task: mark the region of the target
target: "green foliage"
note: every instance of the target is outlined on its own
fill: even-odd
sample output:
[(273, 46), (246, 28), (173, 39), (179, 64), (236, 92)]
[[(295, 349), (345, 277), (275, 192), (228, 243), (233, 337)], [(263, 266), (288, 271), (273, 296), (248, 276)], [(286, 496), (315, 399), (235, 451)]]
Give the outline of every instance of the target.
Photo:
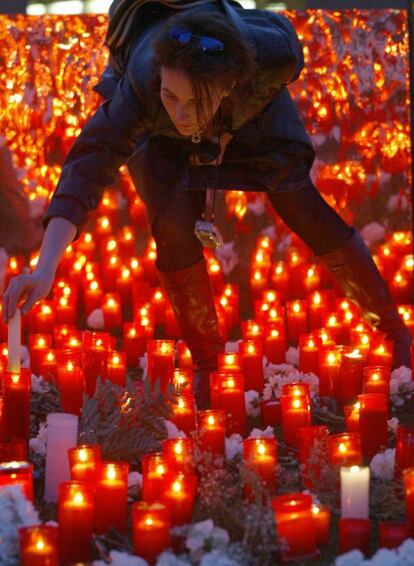
[(162, 392), (158, 380), (152, 389), (149, 379), (144, 382), (144, 387), (140, 388), (140, 382), (135, 382), (128, 378), (125, 388), (108, 381), (103, 382), (98, 378), (95, 394), (91, 399), (85, 394), (79, 426), (79, 443), (95, 443), (100, 445), (103, 459), (128, 461), (131, 466), (137, 466), (143, 454), (156, 451), (161, 449), (161, 442), (167, 435), (164, 419), (169, 420), (172, 415), (171, 405), (175, 402), (176, 391), (171, 385), (166, 392)]

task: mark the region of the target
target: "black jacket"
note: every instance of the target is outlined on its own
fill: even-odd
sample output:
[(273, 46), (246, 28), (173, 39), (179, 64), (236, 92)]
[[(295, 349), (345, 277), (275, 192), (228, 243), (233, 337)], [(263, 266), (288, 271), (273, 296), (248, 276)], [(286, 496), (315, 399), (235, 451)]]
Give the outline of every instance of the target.
[[(315, 156), (310, 137), (304, 127), (296, 106), (286, 86), (298, 78), (304, 66), (303, 48), (290, 21), (282, 15), (262, 10), (248, 10), (226, 0), (220, 0), (228, 16), (255, 53), (258, 68), (255, 94), (248, 108), (244, 107), (242, 113), (236, 106), (233, 111), (231, 131), (234, 137), (227, 147), (222, 165), (186, 166), (181, 182), (187, 189), (203, 189), (208, 188), (262, 191), (275, 191), (296, 160), (304, 158), (310, 170)], [(143, 32), (130, 50), (126, 70), (122, 75), (109, 64), (100, 82), (94, 87), (106, 100), (89, 119), (69, 152), (63, 165), (61, 176), (43, 221), (45, 227), (52, 216), (65, 217), (81, 229), (87, 220), (89, 212), (97, 208), (104, 189), (114, 183), (118, 170), (133, 154), (142, 137), (164, 136), (179, 139), (186, 139), (178, 133), (163, 107), (158, 94), (151, 91), (150, 72), (152, 65), (152, 52), (151, 43), (164, 24), (163, 20), (156, 22)], [(218, 11), (219, 7), (214, 3), (191, 11)]]

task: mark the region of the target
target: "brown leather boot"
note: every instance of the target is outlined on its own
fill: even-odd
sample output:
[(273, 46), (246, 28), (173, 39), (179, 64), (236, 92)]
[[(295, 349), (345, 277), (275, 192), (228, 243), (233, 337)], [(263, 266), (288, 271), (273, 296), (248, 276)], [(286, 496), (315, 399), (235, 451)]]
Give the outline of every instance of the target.
[(173, 271), (158, 271), (161, 283), (167, 294), (176, 316), (184, 340), (190, 350), (195, 367), (194, 384), (194, 392), (198, 410), (210, 408), (210, 389), (209, 376), (210, 372), (217, 370), (217, 354), (224, 350), (224, 343), (220, 334), (212, 290), (204, 258), (189, 268)]
[(411, 361), (410, 350), (411, 338), (409, 330), (404, 324), (400, 316), (386, 284), (382, 278), (368, 249), (359, 233), (355, 231), (354, 235), (340, 248), (334, 251), (317, 256), (331, 271), (340, 284), (346, 295), (357, 302), (361, 309), (363, 317), (371, 324), (386, 334), (386, 338), (394, 342), (394, 348), (393, 369), (402, 366), (411, 367)]

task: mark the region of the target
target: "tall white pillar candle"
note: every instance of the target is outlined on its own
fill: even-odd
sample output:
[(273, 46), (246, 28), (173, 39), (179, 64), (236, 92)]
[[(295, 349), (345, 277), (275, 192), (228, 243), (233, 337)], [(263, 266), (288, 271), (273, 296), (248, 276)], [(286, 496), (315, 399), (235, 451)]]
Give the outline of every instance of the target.
[(16, 309), (15, 315), (9, 319), (8, 326), (8, 371), (14, 373), (19, 373), (21, 365), (20, 358), (21, 336), (21, 314), (20, 309)]
[(369, 467), (350, 466), (352, 467), (341, 467), (340, 473), (341, 481), (341, 518), (365, 519), (369, 519), (369, 488), (370, 472)]
[(67, 413), (50, 413), (47, 417), (47, 444), (46, 463), (45, 486), (45, 501), (54, 502), (58, 500), (59, 483), (70, 480), (70, 472), (68, 454), (68, 449), (77, 446), (78, 420), (78, 416)]

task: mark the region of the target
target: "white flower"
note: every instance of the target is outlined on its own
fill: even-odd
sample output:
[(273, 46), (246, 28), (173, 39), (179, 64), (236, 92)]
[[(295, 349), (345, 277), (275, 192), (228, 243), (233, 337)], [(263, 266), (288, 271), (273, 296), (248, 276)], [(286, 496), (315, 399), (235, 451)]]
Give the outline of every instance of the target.
[(45, 422), (40, 425), (38, 433), (37, 438), (31, 438), (29, 441), (29, 447), (33, 452), (42, 456), (46, 456), (47, 440), (47, 423)]
[(255, 428), (251, 431), (249, 438), (255, 438), (270, 437), (274, 437), (274, 431), (273, 427), (269, 425), (263, 430)]
[(215, 526), (213, 521), (210, 519), (196, 523), (192, 525), (187, 535), (186, 544), (187, 549), (190, 551), (190, 558), (194, 561), (199, 561), (206, 550), (217, 549), (223, 549), (228, 545), (230, 538), (226, 530)]
[(139, 367), (143, 369), (143, 379), (146, 379), (148, 376), (147, 370), (148, 366), (148, 356), (146, 351), (143, 356), (139, 358)]
[(343, 554), (336, 558), (334, 565), (337, 566), (358, 566), (364, 564), (364, 557), (360, 550), (353, 550), (349, 552), (344, 554)]
[(234, 249), (234, 240), (233, 242), (225, 243), (219, 248), (215, 249), (215, 255), (219, 261), (221, 265), (223, 273), (226, 275), (230, 273), (238, 263), (238, 256)]
[(233, 353), (238, 352), (239, 347), (239, 343), (243, 341), (241, 340), (237, 340), (239, 341), (230, 342), (226, 342), (225, 347), (225, 353)]
[(289, 347), (285, 355), (285, 359), (288, 364), (298, 365), (299, 361), (299, 348), (291, 347)]
[(369, 563), (370, 565), (381, 566), (398, 566), (402, 565), (402, 562), (394, 551), (386, 548), (379, 549), (370, 560), (363, 563)]
[(231, 558), (221, 551), (217, 550), (213, 550), (213, 551), (203, 556), (199, 566), (240, 566), (240, 564)]
[(6, 566), (10, 566), (19, 564), (19, 528), (25, 526), (32, 526), (40, 523), (38, 513), (31, 502), (25, 498), (21, 485), (13, 485), (11, 486), (5, 486), (0, 489), (0, 564)]
[(171, 421), (167, 420), (163, 420), (167, 430), (167, 438), (186, 438), (187, 436), (184, 432), (179, 430), (175, 424)]
[(414, 565), (414, 539), (410, 538), (404, 541), (401, 546), (396, 549), (398, 556), (404, 560), (403, 564), (410, 565)]
[(103, 310), (99, 308), (92, 311), (87, 318), (87, 326), (94, 329), (103, 329), (104, 327), (104, 319)]
[[(109, 555), (111, 562), (109, 563), (113, 566), (149, 566), (147, 561), (140, 557), (121, 552), (114, 550), (112, 550)], [(106, 562), (102, 561), (94, 561), (92, 566), (106, 566)]]
[(260, 234), (263, 236), (268, 237), (272, 240), (274, 241), (276, 238), (276, 226), (274, 223), (261, 230)]
[(134, 471), (128, 474), (128, 488), (136, 486), (141, 487), (142, 485), (142, 481), (143, 477), (142, 474), (136, 471)]
[(231, 460), (237, 455), (242, 453), (242, 447), (243, 449), (242, 440), (242, 436), (236, 433), (225, 439), (225, 446), (226, 456), (227, 460)]
[(292, 239), (291, 234), (287, 234), (278, 240), (278, 243), (276, 248), (277, 252), (282, 253), (286, 251), (292, 244)]
[(36, 393), (43, 394), (49, 392), (49, 387), (45, 381), (41, 376), (39, 377), (32, 373), (31, 378), (31, 391)]
[(245, 403), (246, 411), (247, 415), (255, 417), (260, 415), (260, 404), (259, 393), (254, 390), (250, 390), (245, 393)]
[(363, 227), (360, 231), (362, 237), (368, 245), (372, 243), (384, 240), (386, 231), (384, 227), (380, 224), (376, 222), (371, 222)]
[(159, 556), (157, 561), (156, 566), (191, 566), (191, 564), (186, 558), (177, 556), (171, 552), (166, 551)]
[(255, 216), (260, 216), (264, 214), (266, 210), (266, 208), (264, 200), (260, 197), (256, 197), (254, 201), (248, 202), (247, 207), (248, 211), (252, 212)]
[(394, 369), (391, 373), (391, 379), (395, 379), (400, 383), (408, 383), (412, 381), (412, 370), (409, 368), (405, 366), (401, 366), (398, 368)]
[(384, 479), (388, 480), (392, 479), (394, 475), (395, 459), (395, 448), (390, 448), (385, 450), (385, 452), (376, 454), (372, 459), (370, 463), (370, 469), (373, 475), (373, 476)]
[(406, 195), (402, 194), (397, 194), (390, 196), (390, 197), (387, 203), (387, 211), (390, 212), (395, 212), (398, 210), (402, 211), (407, 210), (408, 210), (409, 206), (409, 201)]
[(21, 367), (26, 368), (30, 368), (30, 355), (29, 350), (26, 345), (21, 345), (20, 347), (20, 351)]
[(389, 430), (395, 435), (397, 432), (399, 421), (397, 417), (393, 417), (387, 421), (387, 425), (388, 429)]

